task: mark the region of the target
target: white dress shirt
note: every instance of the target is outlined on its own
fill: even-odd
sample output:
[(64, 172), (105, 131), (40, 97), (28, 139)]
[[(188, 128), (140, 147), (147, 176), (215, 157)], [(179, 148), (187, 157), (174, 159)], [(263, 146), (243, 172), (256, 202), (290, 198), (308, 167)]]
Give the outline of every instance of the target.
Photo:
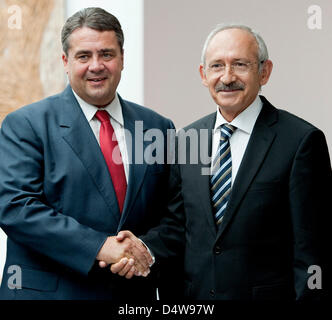
[(76, 98), (99, 144), (100, 144), (99, 137), (101, 122), (95, 117), (95, 113), (99, 110), (106, 110), (110, 116), (111, 121), (118, 143), (122, 158), (127, 183), (128, 185), (129, 173), (129, 166), (128, 157), (127, 146), (125, 138), (124, 121), (122, 112), (122, 108), (117, 93), (113, 100), (110, 104), (103, 108), (98, 108), (95, 106), (90, 104), (83, 100), (73, 91), (74, 95)]
[(232, 164), (232, 185), (235, 179), (239, 168), (254, 126), (260, 112), (262, 108), (262, 104), (261, 100), (258, 95), (253, 103), (237, 116), (231, 123), (227, 122), (221, 114), (219, 110), (219, 105), (217, 108), (217, 113), (215, 125), (213, 134), (212, 143), (212, 159), (214, 159), (216, 155), (220, 141), (220, 129), (221, 125), (229, 123), (237, 128), (232, 135), (229, 141), (230, 141)]

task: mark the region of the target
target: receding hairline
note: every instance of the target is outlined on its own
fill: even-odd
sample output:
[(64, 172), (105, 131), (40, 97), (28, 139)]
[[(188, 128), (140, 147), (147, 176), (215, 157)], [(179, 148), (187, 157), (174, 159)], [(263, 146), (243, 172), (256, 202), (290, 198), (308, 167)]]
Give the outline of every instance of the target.
[(118, 19), (112, 14), (101, 8), (97, 7), (89, 7), (80, 10), (67, 19), (61, 31), (61, 39), (63, 50), (66, 55), (68, 54), (69, 42), (70, 35), (78, 29), (85, 27), (98, 31), (114, 31), (116, 35), (122, 54), (123, 50), (124, 38), (123, 31), (120, 23)]
[(216, 37), (218, 35), (223, 32), (228, 31), (232, 31), (236, 30), (242, 32), (242, 31), (249, 35), (253, 41), (257, 49), (257, 55), (259, 52), (259, 45), (254, 35), (249, 31), (243, 28), (237, 27), (229, 27), (231, 28), (223, 29), (217, 32), (212, 36), (207, 45), (206, 52), (209, 47), (211, 43)]
[[(101, 33), (104, 32), (113, 32), (116, 38), (116, 32), (113, 30), (100, 30), (96, 28), (93, 28), (87, 25), (82, 25), (82, 26), (77, 28), (71, 32), (72, 33), (68, 36), (67, 40), (68, 48), (68, 52), (71, 48), (71, 38), (73, 34), (80, 30), (85, 29), (90, 29)], [(117, 40), (117, 44), (120, 50), (121, 54), (123, 54), (123, 50)], [(63, 53), (66, 55), (68, 55), (65, 52)]]
[(211, 45), (218, 35), (219, 35), (224, 32), (230, 31), (230, 32), (234, 31), (238, 31), (244, 33), (245, 33), (250, 36), (251, 40), (251, 42), (255, 47), (257, 58), (259, 55), (259, 46), (255, 37), (252, 33), (247, 30), (243, 28), (235, 27), (229, 27), (231, 28), (223, 29), (217, 32), (210, 38), (208, 43), (207, 44), (204, 56), (204, 63), (206, 63), (206, 55)]
[[(215, 37), (217, 35), (223, 31), (230, 30), (241, 30), (245, 31), (252, 36), (257, 46), (257, 55), (259, 62), (263, 62), (269, 59), (268, 50), (266, 44), (264, 40), (260, 34), (255, 30), (248, 26), (240, 23), (223, 23), (217, 25), (209, 34), (205, 40), (201, 56), (201, 63), (205, 69), (206, 63), (206, 52), (211, 42)], [(261, 63), (260, 66), (261, 69)]]

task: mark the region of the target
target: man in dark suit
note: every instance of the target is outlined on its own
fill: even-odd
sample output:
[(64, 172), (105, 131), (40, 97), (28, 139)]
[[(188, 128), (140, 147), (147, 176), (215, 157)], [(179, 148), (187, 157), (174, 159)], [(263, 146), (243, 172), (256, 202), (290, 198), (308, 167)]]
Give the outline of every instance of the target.
[[(331, 168), (327, 145), (323, 133), (307, 122), (285, 111), (275, 108), (263, 96), (259, 96), (260, 87), (268, 82), (272, 67), (263, 39), (248, 27), (239, 25), (224, 25), (216, 28), (208, 37), (204, 47), (200, 69), (202, 81), (218, 106), (217, 111), (193, 123), (178, 134), (177, 163), (172, 166), (169, 187), (168, 213), (161, 224), (141, 238), (156, 257), (156, 263), (160, 263), (173, 256), (184, 255), (184, 273), (185, 296), (190, 299), (250, 300), (263, 299), (318, 299), (326, 292), (328, 275), (326, 242), (327, 228), (326, 217), (332, 212), (329, 198), (331, 194)], [(206, 149), (212, 160), (208, 164), (202, 157), (195, 164), (189, 161), (192, 154), (203, 155)], [(185, 138), (194, 134), (198, 137), (195, 141), (203, 141), (197, 146), (186, 142)], [(118, 241), (134, 237), (129, 231), (122, 231), (118, 236)], [(112, 266), (114, 272), (121, 270), (123, 264), (119, 263)], [(312, 275), (311, 267), (318, 271)], [(204, 140), (205, 132), (209, 133)]]
[[(145, 233), (159, 222), (163, 209), (169, 170), (165, 161), (159, 162), (152, 161), (147, 151), (151, 142), (143, 140), (143, 134), (150, 129), (159, 129), (165, 138), (162, 148), (166, 152), (166, 142), (167, 130), (174, 127), (171, 121), (146, 108), (122, 99), (116, 92), (123, 67), (123, 33), (119, 22), (114, 16), (99, 8), (88, 8), (77, 13), (68, 19), (62, 30), (63, 60), (70, 84), (63, 92), (20, 109), (8, 115), (2, 124), (0, 139), (1, 160), (0, 165), (0, 226), (8, 236), (6, 263), (4, 269), (0, 293), (0, 299), (122, 299), (149, 300), (154, 299), (156, 293), (154, 281), (148, 274), (151, 257), (140, 241), (126, 241), (120, 243), (114, 239), (119, 230), (128, 229), (139, 235)], [(107, 266), (123, 257), (128, 261), (127, 275), (145, 275), (132, 282), (112, 274), (108, 268), (100, 268), (98, 261), (104, 261)], [(20, 277), (12, 281), (12, 265), (20, 269)], [(132, 256), (140, 257), (135, 262)]]

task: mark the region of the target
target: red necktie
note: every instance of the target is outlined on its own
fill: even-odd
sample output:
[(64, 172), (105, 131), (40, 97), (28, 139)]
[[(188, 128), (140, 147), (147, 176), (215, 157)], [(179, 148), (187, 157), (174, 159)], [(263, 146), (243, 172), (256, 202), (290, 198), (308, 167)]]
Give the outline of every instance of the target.
[[(100, 146), (109, 170), (118, 201), (120, 213), (122, 213), (125, 197), (126, 193), (127, 185), (124, 168), (120, 151), (113, 128), (111, 124), (109, 115), (107, 111), (103, 110), (96, 111), (95, 117), (101, 122), (100, 135)], [(114, 135), (114, 139), (112, 139), (113, 133)]]

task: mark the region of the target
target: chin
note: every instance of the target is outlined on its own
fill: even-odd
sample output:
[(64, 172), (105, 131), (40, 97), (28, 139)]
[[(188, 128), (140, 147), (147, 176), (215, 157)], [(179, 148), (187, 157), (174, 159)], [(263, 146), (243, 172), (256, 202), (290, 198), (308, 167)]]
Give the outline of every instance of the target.
[(236, 101), (232, 101), (223, 99), (218, 101), (218, 105), (219, 105), (227, 109), (239, 108), (238, 107), (238, 102)]
[(104, 91), (95, 90), (93, 91), (88, 92), (88, 94), (91, 99), (100, 100), (106, 100), (107, 96)]

